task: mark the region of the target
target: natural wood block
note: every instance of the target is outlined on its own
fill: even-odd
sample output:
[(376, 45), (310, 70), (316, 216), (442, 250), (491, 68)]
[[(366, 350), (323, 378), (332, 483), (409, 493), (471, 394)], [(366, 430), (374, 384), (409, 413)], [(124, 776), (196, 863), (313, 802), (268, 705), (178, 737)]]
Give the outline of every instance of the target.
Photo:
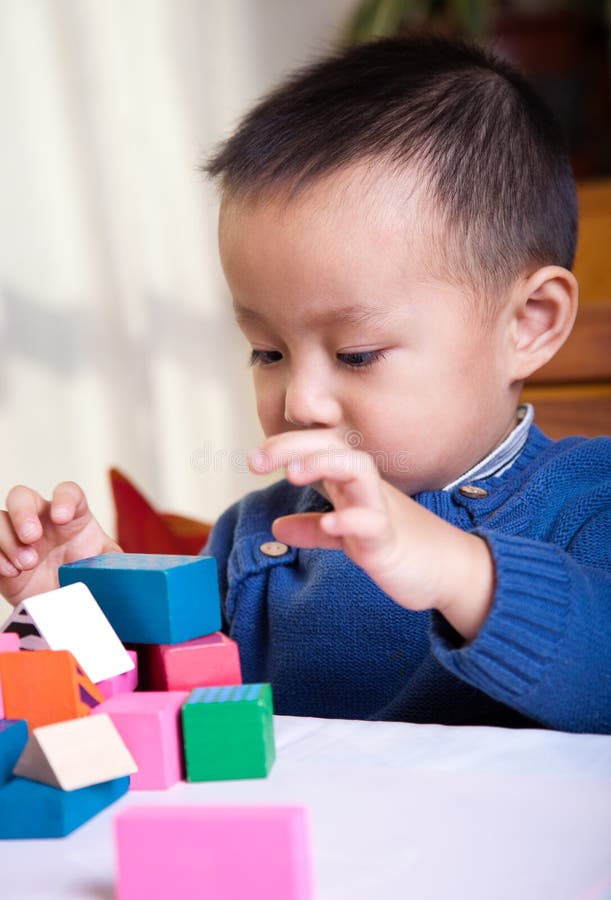
[(178, 897), (182, 900), (295, 900), (311, 900), (313, 893), (307, 814), (302, 806), (204, 806), (179, 807), (155, 806), (129, 807), (115, 818), (117, 854), (117, 900), (150, 900), (155, 897), (164, 898)]
[(27, 720), (30, 730), (39, 726), (88, 715), (92, 708), (103, 701), (104, 697), (80, 668), (71, 653), (67, 651), (40, 650), (38, 651), (0, 654), (0, 681), (2, 687), (6, 717)]
[(137, 771), (137, 765), (109, 716), (100, 714), (39, 727), (35, 728), (13, 770), (13, 774), (69, 791), (132, 774)]
[(16, 609), (3, 628), (3, 632), (15, 632), (22, 637), (22, 649), (69, 650), (75, 657), (79, 665), (94, 683), (126, 672), (133, 668), (133, 662), (88, 588), (84, 584), (76, 583), (55, 590), (27, 598)]
[(216, 561), (213, 557), (110, 553), (62, 566), (58, 570), (61, 585), (81, 581), (87, 585), (122, 641), (145, 644), (177, 643), (217, 632), (221, 626), (221, 618)]
[(177, 644), (154, 645), (150, 647), (149, 672), (153, 689), (164, 690), (190, 690), (195, 687), (208, 686), (237, 685), (241, 683), (242, 679), (238, 646), (236, 642), (219, 631), (214, 634)]

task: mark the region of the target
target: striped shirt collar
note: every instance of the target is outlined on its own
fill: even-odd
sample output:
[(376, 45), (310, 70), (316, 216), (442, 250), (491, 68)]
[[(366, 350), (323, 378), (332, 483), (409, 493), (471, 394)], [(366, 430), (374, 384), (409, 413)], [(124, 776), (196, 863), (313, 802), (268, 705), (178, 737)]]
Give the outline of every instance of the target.
[(463, 483), (493, 477), (498, 477), (508, 470), (519, 456), (527, 440), (529, 430), (534, 418), (534, 407), (530, 404), (521, 404), (517, 410), (517, 424), (504, 441), (482, 460), (454, 481), (443, 488), (444, 491), (449, 491)]

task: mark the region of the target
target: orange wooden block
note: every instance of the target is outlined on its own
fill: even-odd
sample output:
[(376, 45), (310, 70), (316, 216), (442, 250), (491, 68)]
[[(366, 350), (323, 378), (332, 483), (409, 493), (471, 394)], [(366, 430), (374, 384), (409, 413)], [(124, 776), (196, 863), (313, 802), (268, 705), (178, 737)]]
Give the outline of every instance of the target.
[(0, 654), (0, 675), (4, 704), (4, 714), (7, 718), (27, 720), (30, 733), (35, 727), (88, 715), (92, 707), (104, 701), (104, 696), (85, 674), (69, 651), (39, 650)]

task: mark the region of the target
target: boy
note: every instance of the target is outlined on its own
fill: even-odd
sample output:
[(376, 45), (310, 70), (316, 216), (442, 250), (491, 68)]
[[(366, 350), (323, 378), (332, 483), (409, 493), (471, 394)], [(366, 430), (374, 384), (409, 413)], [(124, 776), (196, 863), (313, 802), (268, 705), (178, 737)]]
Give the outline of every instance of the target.
[[(219, 249), (240, 325), (250, 342), (259, 416), (267, 439), (249, 460), (254, 472), (285, 470), (286, 480), (248, 496), (220, 517), (207, 548), (217, 559), (227, 630), (239, 643), (245, 681), (271, 680), (277, 713), (467, 724), (540, 725), (575, 731), (610, 731), (611, 721), (608, 607), (611, 440), (573, 438), (554, 444), (532, 424), (532, 409), (517, 406), (523, 381), (557, 352), (571, 330), (577, 308), (577, 285), (571, 270), (576, 238), (576, 197), (564, 143), (549, 114), (518, 74), (478, 49), (436, 38), (366, 44), (302, 71), (257, 106), (207, 166), (222, 182)], [(0, 525), (0, 588), (11, 602), (55, 585), (58, 564), (117, 548), (92, 518), (79, 486), (69, 483), (58, 486), (50, 503), (24, 486), (12, 489)]]

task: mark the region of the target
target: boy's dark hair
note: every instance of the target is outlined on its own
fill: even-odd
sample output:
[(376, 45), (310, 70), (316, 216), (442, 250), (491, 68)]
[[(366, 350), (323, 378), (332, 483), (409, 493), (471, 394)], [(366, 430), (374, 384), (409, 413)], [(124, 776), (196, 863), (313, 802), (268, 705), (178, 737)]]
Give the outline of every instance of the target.
[(220, 178), (223, 191), (238, 197), (270, 191), (298, 192), (319, 177), (358, 163), (386, 165), (393, 172), (409, 167), (420, 175), (442, 225), (439, 246), (449, 278), (489, 291), (511, 284), (516, 277), (546, 263), (572, 268), (577, 234), (577, 202), (565, 138), (550, 112), (519, 72), (487, 51), (464, 42), (429, 36), (387, 39), (352, 47), (297, 72), (263, 100), (243, 120), (234, 134), (221, 146), (203, 168), (211, 177)]

